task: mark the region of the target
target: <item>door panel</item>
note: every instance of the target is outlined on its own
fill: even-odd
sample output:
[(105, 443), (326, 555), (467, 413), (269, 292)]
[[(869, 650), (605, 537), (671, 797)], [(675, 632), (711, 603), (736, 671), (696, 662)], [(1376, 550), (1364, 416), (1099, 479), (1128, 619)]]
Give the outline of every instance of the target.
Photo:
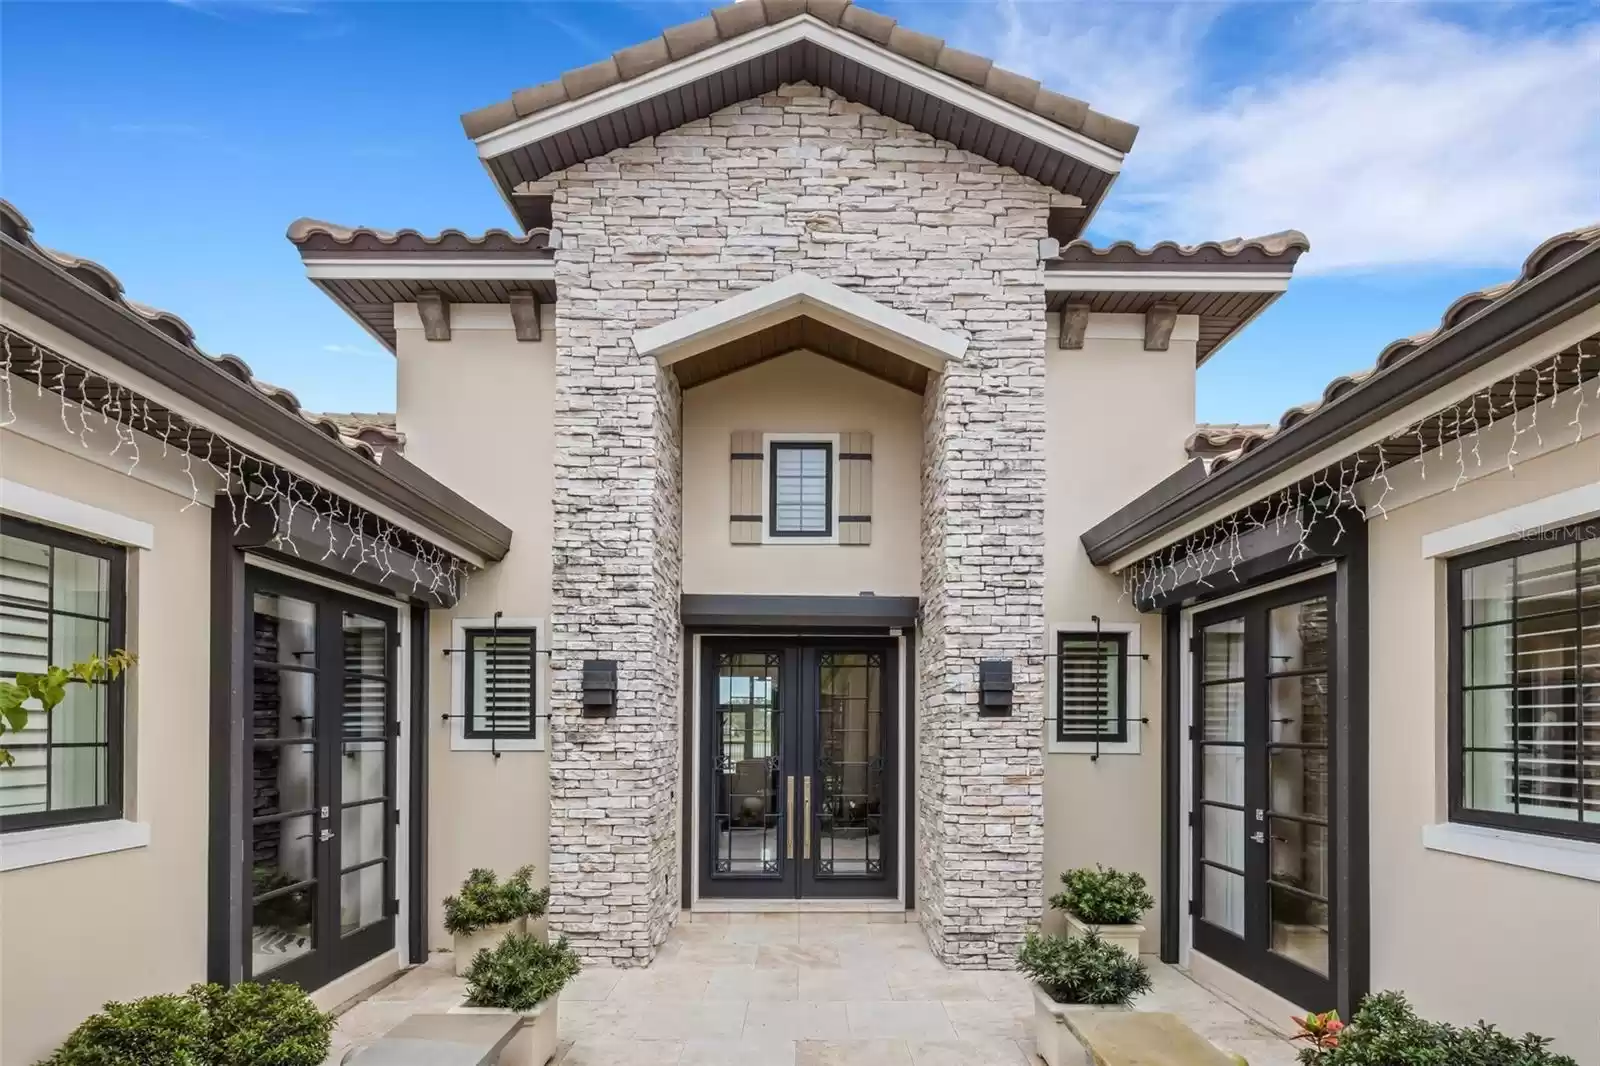
[(396, 725), (393, 676), (395, 615), (359, 600), (274, 574), (250, 570), (248, 598), (253, 647), (245, 702), (251, 716), (250, 838), (243, 849), (252, 893), (246, 977), (289, 981), (314, 989), (394, 946), (395, 747)]
[(1194, 839), (1194, 947), (1302, 1006), (1319, 1010), (1331, 1006), (1332, 991), (1329, 803), (1332, 622), (1332, 584), (1321, 580), (1295, 586), (1198, 616), (1195, 620)]
[(700, 845), (701, 895), (708, 898), (874, 897), (895, 894), (894, 645), (881, 639), (787, 641), (780, 643), (752, 638), (723, 638), (703, 641), (701, 686), (702, 780)]

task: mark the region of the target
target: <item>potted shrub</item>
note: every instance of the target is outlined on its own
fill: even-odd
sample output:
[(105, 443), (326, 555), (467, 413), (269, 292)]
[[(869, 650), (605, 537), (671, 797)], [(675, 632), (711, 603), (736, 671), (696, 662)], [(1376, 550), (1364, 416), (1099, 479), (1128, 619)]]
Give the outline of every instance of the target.
[(1035, 1004), (1035, 1042), (1038, 1055), (1050, 1066), (1079, 1066), (1086, 1061), (1086, 1052), (1066, 1023), (1070, 1014), (1085, 1010), (1127, 1009), (1132, 999), (1152, 987), (1148, 971), (1143, 961), (1090, 930), (1082, 936), (1066, 937), (1029, 932), (1018, 954), (1019, 969), (1033, 980)]
[(1065, 912), (1069, 935), (1084, 936), (1093, 928), (1107, 941), (1120, 947), (1136, 958), (1140, 952), (1140, 938), (1144, 930), (1141, 920), (1144, 913), (1154, 907), (1155, 902), (1142, 875), (1098, 866), (1067, 871), (1060, 876), (1065, 889), (1050, 899), (1050, 906)]
[(1366, 996), (1351, 1021), (1342, 1024), (1336, 1011), (1294, 1019), (1301, 1031), (1296, 1038), (1311, 1045), (1299, 1051), (1299, 1062), (1307, 1066), (1366, 1066), (1377, 1063), (1393, 1066), (1576, 1066), (1574, 1059), (1548, 1051), (1549, 1040), (1531, 1033), (1519, 1039), (1502, 1033), (1484, 1021), (1465, 1029), (1420, 1018), (1402, 993), (1387, 991)]
[(464, 1006), (453, 1008), (452, 1013), (513, 1013), (522, 1016), (521, 1028), (499, 1056), (499, 1066), (543, 1066), (555, 1055), (558, 1039), (558, 1010), (560, 990), (580, 971), (580, 962), (563, 937), (553, 945), (525, 933), (509, 933), (494, 947), (477, 952), (466, 971), (467, 994)]
[(102, 1012), (86, 1019), (41, 1066), (184, 1066), (321, 1066), (329, 1052), (333, 1017), (318, 1010), (300, 987), (284, 983), (258, 984), (247, 982), (229, 989), (215, 984), (193, 986), (183, 995), (155, 995), (127, 1003), (107, 1003)]
[(524, 866), (502, 883), (491, 870), (476, 868), (470, 871), (458, 894), (444, 899), (445, 928), (453, 937), (455, 974), (463, 976), (477, 951), (496, 946), (507, 934), (529, 932), (529, 918), (533, 919), (533, 933), (546, 940), (545, 917), (549, 889), (534, 891), (531, 886), (533, 866)]

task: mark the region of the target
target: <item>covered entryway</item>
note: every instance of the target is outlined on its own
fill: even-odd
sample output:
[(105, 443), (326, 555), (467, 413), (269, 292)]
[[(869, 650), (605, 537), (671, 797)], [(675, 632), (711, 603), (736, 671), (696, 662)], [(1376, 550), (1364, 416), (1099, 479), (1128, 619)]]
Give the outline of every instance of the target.
[(701, 734), (703, 746), (700, 850), (701, 898), (891, 898), (896, 895), (898, 796), (897, 647), (893, 639), (864, 637), (740, 637), (707, 639), (702, 645)]

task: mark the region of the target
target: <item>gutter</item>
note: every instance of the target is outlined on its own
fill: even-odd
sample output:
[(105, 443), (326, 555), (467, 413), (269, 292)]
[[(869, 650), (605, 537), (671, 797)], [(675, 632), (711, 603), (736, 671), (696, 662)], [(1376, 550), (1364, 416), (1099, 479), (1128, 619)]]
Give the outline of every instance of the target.
[(1322, 450), (1421, 399), (1448, 380), (1471, 371), (1600, 303), (1600, 244), (1591, 244), (1453, 329), (1434, 336), (1399, 364), (1366, 380), (1361, 385), (1207, 478), (1203, 461), (1195, 459), (1084, 533), (1080, 539), (1092, 563), (1102, 566), (1141, 549), (1218, 504), (1242, 495)]
[(333, 479), (357, 489), (421, 527), (494, 561), (503, 558), (510, 547), (511, 529), (410, 463), (388, 455), (382, 465), (375, 464), (222, 369), (78, 283), (9, 236), (0, 241), (0, 274), (5, 280), (4, 298), (39, 318), (97, 348), (219, 418), (253, 434)]

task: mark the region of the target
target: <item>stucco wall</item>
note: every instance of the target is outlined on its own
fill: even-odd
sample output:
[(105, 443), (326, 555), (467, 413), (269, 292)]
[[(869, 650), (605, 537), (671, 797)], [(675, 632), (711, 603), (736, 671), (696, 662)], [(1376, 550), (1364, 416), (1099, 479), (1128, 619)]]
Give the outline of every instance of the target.
[[(1093, 315), (1082, 350), (1061, 350), (1057, 344), (1058, 318), (1053, 315), (1047, 345), (1047, 458), (1045, 615), (1047, 626), (1087, 622), (1096, 614), (1105, 622), (1140, 622), (1140, 647), (1149, 659), (1128, 664), (1140, 677), (1140, 706), (1128, 715), (1150, 719), (1139, 731), (1140, 754), (1104, 754), (1095, 762), (1086, 754), (1047, 753), (1045, 780), (1045, 896), (1060, 890), (1059, 876), (1066, 869), (1099, 863), (1144, 874), (1159, 898), (1161, 718), (1161, 618), (1140, 615), (1122, 592), (1121, 580), (1092, 566), (1079, 540), (1080, 534), (1123, 504), (1142, 487), (1155, 483), (1185, 462), (1184, 439), (1194, 431), (1196, 323), (1189, 315), (1179, 319), (1168, 352), (1144, 351), (1142, 315)], [(1159, 908), (1147, 915), (1144, 951), (1157, 950)], [(1053, 911), (1046, 916), (1047, 928), (1057, 928), (1061, 917)], [(1046, 709), (1045, 736), (1053, 733), (1052, 709)]]
[[(1369, 524), (1371, 579), (1370, 627), (1372, 987), (1404, 989), (1424, 1014), (1464, 1024), (1484, 1018), (1515, 1034), (1530, 1030), (1555, 1038), (1558, 1048), (1583, 1063), (1600, 1062), (1600, 1020), (1595, 1009), (1600, 955), (1600, 883), (1423, 849), (1422, 827), (1446, 820), (1445, 562), (1421, 557), (1425, 534), (1600, 480), (1600, 436), (1577, 445), (1517, 464), (1514, 476), (1503, 471), (1398, 509)], [(1431, 479), (1445, 485), (1453, 483), (1458, 465), (1449, 453)]]
[[(409, 459), (513, 528), (512, 548), (504, 560), (469, 578), (463, 598), (453, 611), (431, 611), (429, 642), (429, 849), (428, 890), (432, 948), (449, 946), (442, 927), (441, 900), (455, 890), (469, 869), (483, 865), (507, 873), (526, 862), (537, 865), (536, 884), (548, 882), (549, 751), (509, 751), (497, 760), (491, 752), (451, 750), (451, 730), (439, 717), (452, 709), (452, 661), (441, 653), (451, 646), (454, 618), (488, 618), (498, 609), (508, 618), (537, 618), (549, 623), (553, 473), (554, 313), (545, 307), (543, 341), (525, 342), (515, 339), (507, 307), (456, 307), (456, 322), (451, 341), (427, 342), (420, 329), (402, 328), (397, 333), (397, 416)], [(548, 693), (540, 693), (540, 711), (546, 710)]]
[[(9, 431), (0, 432), (0, 477), (151, 524), (155, 532), (151, 550), (129, 549), (128, 646), (140, 659), (128, 682), (125, 805), (127, 818), (150, 826), (150, 842), (146, 847), (0, 873), (0, 1063), (30, 1063), (46, 1053), (105, 1001), (180, 989), (205, 977), (209, 724), (209, 593), (210, 509), (203, 505), (184, 509), (190, 494), (176, 494), (75, 455), (83, 446), (58, 426), (56, 448)], [(106, 454), (114, 444), (108, 430), (90, 441), (97, 454)], [(160, 465), (158, 445), (146, 451), (147, 473)]]
[[(853, 595), (867, 590), (878, 595), (913, 596), (918, 595), (921, 437), (921, 397), (816, 354), (797, 351), (684, 392), (683, 502), (684, 591), (688, 593)], [(733, 545), (728, 534), (730, 433), (739, 431), (832, 433), (866, 430), (873, 433), (872, 544), (863, 546), (785, 544)]]

